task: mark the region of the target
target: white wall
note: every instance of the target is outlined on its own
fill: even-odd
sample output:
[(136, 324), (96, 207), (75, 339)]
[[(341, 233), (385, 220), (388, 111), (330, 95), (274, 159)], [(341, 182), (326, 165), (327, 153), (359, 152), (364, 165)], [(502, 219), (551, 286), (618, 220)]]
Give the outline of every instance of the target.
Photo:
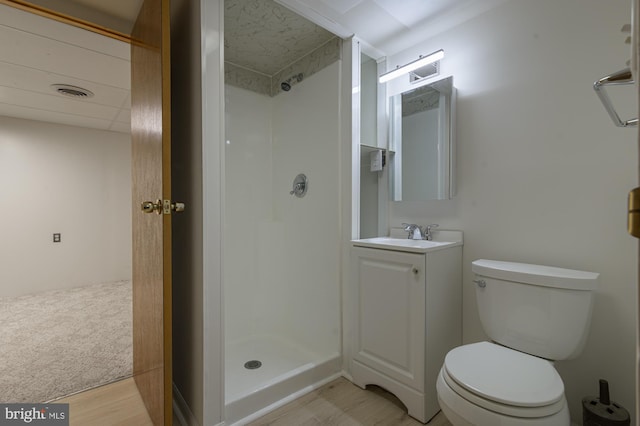
[[(0, 297), (10, 297), (31, 293), (120, 280), (131, 279), (131, 187), (130, 136), (126, 134), (4, 117), (0, 117), (0, 197), (2, 208), (0, 227), (3, 242), (0, 246)], [(52, 243), (52, 233), (61, 233), (61, 243)]]
[[(339, 240), (340, 236), (339, 211), (340, 190), (339, 183), (339, 83), (340, 63), (336, 62), (297, 85), (290, 91), (271, 98), (226, 85), (226, 121), (227, 139), (225, 165), (225, 230), (227, 237), (224, 248), (226, 338), (230, 341), (256, 334), (277, 334), (287, 337), (324, 357), (339, 352), (340, 332)], [(294, 178), (299, 173), (305, 173), (309, 180), (309, 190), (303, 199), (289, 195)]]
[[(514, 0), (389, 58), (389, 69), (441, 48), (445, 51), (441, 75), (452, 74), (458, 91), (457, 130), (458, 154), (458, 195), (451, 201), (390, 203), (391, 227), (404, 222), (424, 224), (437, 222), (443, 227), (464, 230), (464, 251), (463, 330), (465, 343), (484, 339), (477, 312), (470, 263), (479, 258), (526, 262), (599, 272), (602, 278), (596, 298), (589, 342), (579, 359), (556, 363), (563, 378), (573, 420), (581, 421), (581, 397), (598, 393), (598, 379), (603, 378), (610, 382), (612, 398), (632, 412), (635, 402), (634, 380), (636, 293), (636, 241), (626, 234), (626, 193), (635, 186), (637, 162), (636, 130), (615, 128), (592, 89), (592, 82), (623, 67), (630, 54), (620, 27), (630, 21), (629, 1), (563, 0)], [(407, 89), (409, 84), (400, 78), (387, 86), (391, 95)], [(621, 100), (617, 106), (630, 112), (631, 101), (625, 106)], [(633, 88), (626, 93), (633, 99)]]

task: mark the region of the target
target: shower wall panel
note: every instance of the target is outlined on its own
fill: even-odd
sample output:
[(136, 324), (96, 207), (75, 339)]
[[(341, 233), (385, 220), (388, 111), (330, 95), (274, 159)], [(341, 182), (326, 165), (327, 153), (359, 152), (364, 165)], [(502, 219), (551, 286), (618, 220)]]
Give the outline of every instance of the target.
[(270, 279), (269, 266), (272, 262), (272, 252), (278, 251), (279, 238), (269, 242), (268, 236), (273, 225), (271, 204), (272, 194), (271, 176), (272, 172), (271, 115), (272, 101), (270, 97), (232, 86), (225, 85), (225, 121), (226, 134), (225, 157), (225, 208), (224, 279), (225, 333), (227, 342), (263, 333), (272, 328), (271, 322), (266, 314), (268, 310), (262, 300), (262, 294), (268, 291)]
[[(340, 228), (339, 125), (340, 97), (339, 86), (340, 61), (334, 63), (296, 86), (289, 92), (280, 94), (274, 98), (273, 127), (273, 151), (274, 217), (283, 224), (284, 262), (282, 270), (284, 277), (278, 284), (280, 293), (286, 302), (280, 314), (283, 328), (287, 336), (323, 357), (340, 352), (340, 289), (339, 285), (340, 269)], [(305, 173), (308, 179), (308, 191), (304, 198), (297, 198), (289, 194), (294, 177), (299, 173)]]
[[(270, 335), (293, 342), (321, 359), (340, 352), (339, 227), (339, 61), (297, 84), (290, 92), (284, 92), (272, 98), (226, 85), (226, 123), (227, 139), (225, 163), (225, 222), (226, 238), (224, 250), (225, 274), (225, 329), (227, 342), (241, 340), (257, 335)], [(299, 173), (305, 173), (309, 180), (309, 190), (305, 197), (299, 198), (290, 195), (293, 179)]]

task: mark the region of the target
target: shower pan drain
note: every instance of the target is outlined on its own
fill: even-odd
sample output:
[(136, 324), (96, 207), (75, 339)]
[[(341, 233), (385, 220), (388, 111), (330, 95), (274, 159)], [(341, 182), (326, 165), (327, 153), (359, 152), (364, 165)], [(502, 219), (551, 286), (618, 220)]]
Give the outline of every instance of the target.
[(250, 360), (252, 361), (247, 361), (244, 365), (245, 368), (250, 370), (259, 368), (262, 366), (262, 362), (257, 360)]

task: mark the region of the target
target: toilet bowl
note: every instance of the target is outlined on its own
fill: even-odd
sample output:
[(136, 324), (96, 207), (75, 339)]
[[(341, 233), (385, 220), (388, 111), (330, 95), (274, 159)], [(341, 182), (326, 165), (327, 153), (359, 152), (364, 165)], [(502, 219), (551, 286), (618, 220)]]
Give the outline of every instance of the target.
[(481, 342), (456, 348), (448, 353), (437, 380), (438, 401), (445, 415), (454, 425), (505, 426), (530, 425), (565, 426), (569, 424), (569, 413), (564, 395), (564, 387), (561, 379), (551, 362), (488, 342)]
[(481, 426), (570, 426), (570, 418), (564, 391), (564, 385), (551, 360), (571, 359), (579, 355), (585, 343), (590, 321), (593, 302), (592, 297), (599, 275), (595, 273), (517, 263), (479, 260), (472, 263), (472, 270), (475, 274), (476, 294), (481, 323), (491, 341), (475, 343), (454, 348), (446, 356), (438, 377), (436, 387), (440, 408), (454, 426), (476, 425)]

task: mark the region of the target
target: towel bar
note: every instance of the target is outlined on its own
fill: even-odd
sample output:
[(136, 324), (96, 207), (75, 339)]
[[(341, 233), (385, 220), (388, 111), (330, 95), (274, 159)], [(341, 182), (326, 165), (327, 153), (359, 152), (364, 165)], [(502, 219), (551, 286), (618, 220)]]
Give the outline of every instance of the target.
[(634, 127), (638, 125), (638, 118), (635, 118), (624, 121), (622, 121), (613, 106), (609, 97), (605, 91), (603, 86), (612, 85), (626, 85), (635, 84), (629, 67), (624, 69), (604, 77), (594, 82), (593, 87), (616, 126), (621, 127)]

